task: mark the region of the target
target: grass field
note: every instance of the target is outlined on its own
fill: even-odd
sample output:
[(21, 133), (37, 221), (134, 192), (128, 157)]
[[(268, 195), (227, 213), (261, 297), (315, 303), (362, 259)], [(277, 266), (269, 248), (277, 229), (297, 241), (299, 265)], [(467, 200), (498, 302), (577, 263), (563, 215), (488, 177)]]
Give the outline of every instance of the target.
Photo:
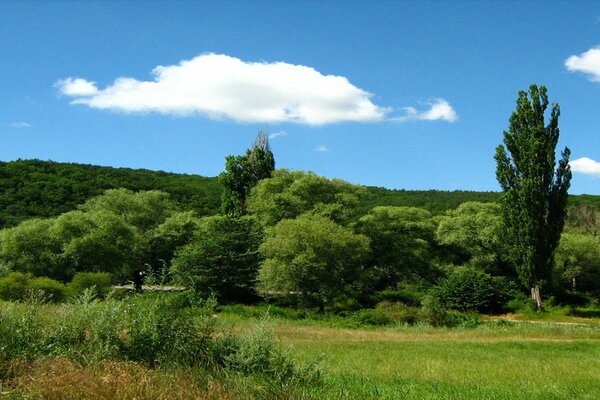
[[(358, 329), (346, 329), (308, 325), (298, 321), (275, 320), (273, 322), (277, 336), (283, 344), (291, 346), (294, 352), (306, 360), (321, 355), (325, 386), (312, 390), (317, 398), (348, 399), (600, 399), (600, 328), (595, 320), (586, 320), (592, 324), (577, 325), (547, 322), (488, 322), (476, 328), (434, 328), (425, 326)], [(251, 325), (252, 320), (231, 318), (231, 322), (239, 327)], [(587, 321), (579, 318), (578, 323)]]

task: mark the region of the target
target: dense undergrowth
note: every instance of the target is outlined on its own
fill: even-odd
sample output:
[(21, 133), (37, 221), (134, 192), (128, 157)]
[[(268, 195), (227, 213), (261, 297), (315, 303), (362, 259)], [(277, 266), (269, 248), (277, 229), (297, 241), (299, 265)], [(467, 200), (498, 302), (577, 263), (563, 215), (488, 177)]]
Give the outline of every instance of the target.
[(36, 370), (46, 363), (50, 367), (57, 365), (74, 373), (79, 370), (91, 375), (112, 363), (134, 375), (143, 369), (157, 378), (170, 374), (175, 376), (184, 371), (191, 371), (192, 379), (206, 382), (210, 379), (221, 382), (226, 376), (239, 383), (249, 379), (258, 382), (253, 387), (272, 387), (293, 392), (295, 387), (319, 383), (319, 371), (313, 363), (299, 364), (289, 352), (280, 347), (266, 323), (258, 323), (253, 330), (236, 334), (219, 329), (212, 314), (215, 303), (210, 300), (199, 300), (188, 293), (173, 295), (158, 293), (133, 296), (120, 300), (110, 298), (99, 301), (89, 289), (72, 302), (60, 305), (43, 304), (43, 299), (30, 298), (27, 302), (16, 303), (4, 302), (0, 307), (0, 378), (8, 393), (12, 393), (11, 388), (18, 387), (24, 371)]

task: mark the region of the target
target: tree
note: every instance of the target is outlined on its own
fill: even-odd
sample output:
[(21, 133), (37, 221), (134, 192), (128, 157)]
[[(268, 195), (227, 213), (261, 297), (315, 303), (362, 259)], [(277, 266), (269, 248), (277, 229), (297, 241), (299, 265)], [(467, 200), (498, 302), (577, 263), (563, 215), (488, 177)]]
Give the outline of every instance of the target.
[(414, 207), (403, 207), (382, 206), (373, 208), (367, 215), (361, 217), (356, 227), (357, 231), (367, 236), (370, 240), (372, 255), (371, 261), (374, 269), (380, 273), (380, 278), (383, 285), (379, 285), (379, 289), (394, 287), (402, 280), (407, 281), (414, 277), (421, 277), (427, 273), (432, 256), (430, 246), (434, 239), (435, 224), (432, 219), (430, 213), (426, 210)]
[(284, 219), (292, 219), (306, 213), (327, 217), (337, 223), (345, 224), (356, 215), (360, 198), (366, 194), (366, 190), (362, 187), (354, 185), (339, 179), (330, 179), (306, 172), (281, 169), (274, 172), (272, 177), (259, 182), (248, 199), (248, 210), (256, 216), (262, 225), (271, 226)]
[(457, 253), (467, 255), (469, 265), (496, 275), (514, 275), (513, 271), (507, 269), (501, 235), (502, 225), (501, 206), (497, 203), (465, 202), (456, 209), (448, 212), (446, 216), (440, 217), (440, 222), (436, 233), (436, 237), (439, 243), (452, 249), (456, 249)]
[(529, 287), (539, 309), (543, 309), (539, 287), (551, 279), (553, 263), (553, 254), (558, 244), (564, 224), (567, 200), (571, 177), (569, 162), (570, 151), (566, 146), (557, 165), (555, 165), (555, 150), (559, 137), (558, 121), (560, 113), (559, 104), (552, 104), (549, 122), (546, 126), (544, 115), (548, 105), (547, 89), (543, 86), (530, 85), (529, 93), (520, 90), (515, 109), (511, 116), (508, 131), (504, 131), (504, 144), (497, 147), (495, 157), (497, 164), (496, 175), (503, 192), (501, 200), (503, 208), (504, 236), (507, 242), (511, 257), (522, 283)]
[(355, 234), (349, 229), (341, 226), (324, 217), (313, 215), (306, 215), (293, 220), (287, 218), (275, 226), (259, 249), (265, 258), (260, 268), (258, 278), (258, 289), (263, 296), (295, 301), (303, 306), (317, 306), (322, 310), (325, 306), (333, 304), (344, 297), (345, 291), (349, 290), (363, 269), (369, 252), (369, 241), (367, 237)]
[(171, 270), (176, 281), (184, 285), (193, 287), (196, 291), (204, 295), (216, 294), (220, 302), (248, 302), (256, 300), (255, 286), (259, 263), (261, 259), (258, 248), (262, 240), (262, 233), (253, 217), (249, 216), (238, 217), (226, 216), (203, 217), (192, 241), (179, 249), (172, 263)]
[(252, 148), (247, 150), (245, 155), (235, 156), (230, 155), (226, 157), (225, 167), (226, 171), (220, 174), (219, 178), (224, 188), (222, 196), (222, 210), (225, 215), (239, 216), (247, 214), (246, 200), (252, 188), (262, 179), (270, 177), (275, 168), (275, 161), (269, 146), (267, 131), (263, 130), (258, 133), (255, 143)]
[(565, 289), (569, 289), (593, 293), (597, 295), (600, 293), (600, 243), (597, 238), (585, 235), (564, 233), (556, 250), (556, 255), (555, 259), (556, 263), (555, 275), (558, 282)]

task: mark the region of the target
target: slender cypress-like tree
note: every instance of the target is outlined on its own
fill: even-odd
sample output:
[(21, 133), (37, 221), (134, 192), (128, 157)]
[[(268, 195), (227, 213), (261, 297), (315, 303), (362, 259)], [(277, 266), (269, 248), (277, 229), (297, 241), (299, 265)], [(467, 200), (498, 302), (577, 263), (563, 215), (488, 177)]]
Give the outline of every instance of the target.
[(269, 146), (268, 138), (268, 134), (266, 130), (261, 130), (258, 134), (255, 142), (251, 149), (247, 150), (245, 155), (234, 156), (232, 155), (227, 156), (225, 166), (226, 171), (220, 174), (219, 178), (224, 187), (221, 205), (223, 213), (227, 215), (238, 216), (247, 214), (246, 200), (252, 188), (262, 179), (270, 177), (272, 172), (275, 168), (275, 163), (274, 158)]
[(554, 252), (558, 244), (564, 224), (567, 200), (571, 177), (569, 162), (570, 151), (566, 146), (557, 166), (555, 162), (555, 151), (559, 136), (558, 122), (560, 111), (559, 104), (552, 104), (548, 124), (545, 125), (545, 112), (549, 104), (546, 86), (531, 85), (528, 93), (524, 90), (519, 92), (515, 111), (511, 114), (508, 132), (504, 130), (504, 144), (497, 147), (495, 157), (497, 164), (496, 174), (498, 181), (504, 192), (502, 199), (505, 235), (511, 259), (523, 284), (531, 290), (532, 297), (536, 302), (538, 309), (544, 309), (539, 288), (551, 279)]

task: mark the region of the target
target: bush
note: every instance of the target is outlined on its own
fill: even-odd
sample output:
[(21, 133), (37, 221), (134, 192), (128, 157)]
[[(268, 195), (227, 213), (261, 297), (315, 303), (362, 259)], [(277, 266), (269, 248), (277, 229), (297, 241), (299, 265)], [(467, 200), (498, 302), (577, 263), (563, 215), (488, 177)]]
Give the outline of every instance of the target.
[(111, 274), (103, 272), (78, 272), (73, 278), (68, 287), (69, 296), (78, 296), (82, 294), (84, 290), (94, 287), (96, 292), (99, 296), (104, 297), (109, 293), (113, 280)]
[(422, 317), (422, 312), (420, 308), (408, 306), (402, 303), (386, 301), (382, 301), (376, 305), (376, 310), (383, 313), (395, 322), (408, 325), (414, 325), (421, 321)]
[(375, 297), (378, 302), (388, 301), (391, 302), (398, 302), (403, 303), (409, 306), (414, 306), (416, 307), (421, 306), (421, 302), (424, 296), (424, 295), (421, 291), (411, 288), (399, 288), (397, 289), (389, 289), (381, 291), (375, 294)]
[(481, 323), (479, 316), (477, 314), (461, 312), (445, 308), (436, 297), (429, 295), (424, 298), (421, 317), (423, 321), (435, 327), (454, 327), (458, 326), (471, 327), (475, 327)]
[(59, 302), (65, 299), (66, 289), (64, 285), (57, 281), (49, 278), (43, 277), (34, 278), (31, 274), (17, 272), (13, 272), (4, 277), (0, 278), (0, 299), (11, 301), (21, 301), (33, 296), (38, 299), (44, 299), (47, 301)]
[(360, 325), (383, 326), (392, 324), (393, 320), (389, 316), (382, 312), (378, 310), (369, 309), (365, 309), (356, 312), (351, 315), (351, 319)]
[(495, 277), (478, 270), (467, 267), (461, 267), (456, 270), (446, 279), (442, 281), (430, 291), (430, 295), (437, 300), (442, 308), (466, 312), (498, 313), (503, 311), (505, 305), (512, 296), (513, 289), (509, 283), (503, 278)]
[(7, 276), (0, 278), (0, 299), (11, 301), (15, 301), (20, 300), (24, 298), (27, 290), (27, 286), (31, 279), (32, 279), (32, 275), (19, 272), (11, 272)]
[(59, 302), (63, 301), (66, 297), (67, 289), (65, 285), (55, 280), (45, 277), (39, 277), (31, 280), (28, 284), (28, 290), (37, 290), (43, 292), (43, 293), (49, 301), (55, 302)]

